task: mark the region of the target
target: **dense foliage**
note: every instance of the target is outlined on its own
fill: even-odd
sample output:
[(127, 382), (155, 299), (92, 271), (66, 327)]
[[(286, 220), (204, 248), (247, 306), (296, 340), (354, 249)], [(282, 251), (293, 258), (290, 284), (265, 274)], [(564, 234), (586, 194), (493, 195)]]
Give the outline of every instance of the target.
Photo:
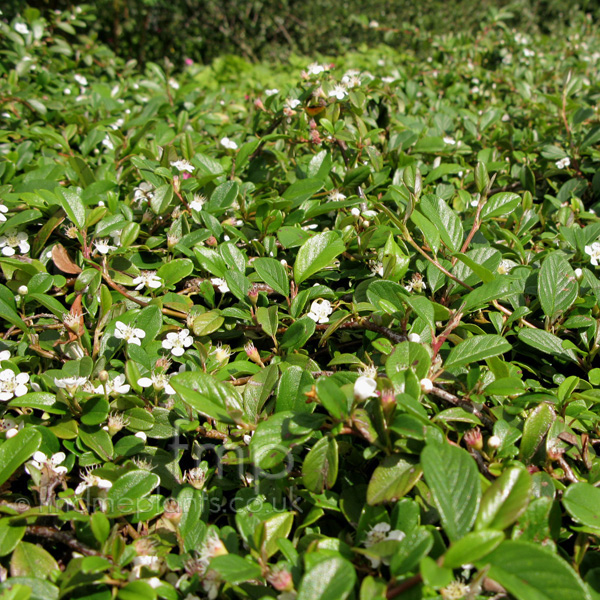
[[(68, 0), (31, 0), (30, 4), (44, 10), (67, 10), (76, 5), (83, 6), (90, 15), (88, 24), (98, 39), (107, 44), (121, 57), (140, 61), (162, 61), (166, 56), (177, 68), (186, 58), (205, 63), (226, 53), (236, 54), (250, 60), (264, 59), (279, 60), (293, 52), (308, 54), (316, 52), (337, 54), (370, 46), (384, 42), (396, 48), (416, 50), (426, 56), (430, 50), (430, 33), (442, 34), (448, 32), (448, 24), (452, 23), (452, 31), (474, 32), (488, 15), (501, 13), (510, 25), (529, 32), (559, 33), (562, 25), (584, 10), (600, 19), (600, 8), (595, 0), (480, 0), (475, 4), (470, 0), (421, 0), (417, 2), (410, 0), (112, 0), (96, 0), (88, 5)], [(22, 12), (26, 0), (3, 0), (2, 9), (9, 19)]]
[(598, 430), (600, 322), (600, 222), (598, 33), (586, 14), (572, 14), (576, 26), (550, 38), (514, 31), (497, 12), (476, 33), (419, 38), (431, 49), (425, 59), (384, 46), (338, 58), (299, 59), (275, 66), (228, 57), (203, 67), (189, 60), (175, 77), (164, 64), (150, 63), (142, 73), (87, 34), (85, 9), (42, 15), (32, 8), (0, 26), (0, 316), (4, 325), (0, 350), (0, 592), (5, 599), (112, 598), (266, 598), (313, 600), (408, 598), (486, 598), (505, 592), (516, 599), (590, 600), (600, 595)]

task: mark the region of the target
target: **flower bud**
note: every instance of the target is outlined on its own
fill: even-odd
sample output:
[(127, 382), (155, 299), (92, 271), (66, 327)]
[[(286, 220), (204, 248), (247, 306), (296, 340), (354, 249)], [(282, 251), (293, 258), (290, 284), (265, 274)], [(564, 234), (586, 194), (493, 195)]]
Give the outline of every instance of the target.
[(278, 591), (285, 592), (291, 592), (293, 589), (293, 581), (291, 573), (287, 569), (283, 568), (279, 569), (275, 568), (267, 577), (267, 581)]
[(209, 246), (217, 246), (218, 243), (216, 238), (213, 236), (211, 236), (205, 240), (206, 245)]
[(173, 177), (173, 188), (175, 193), (179, 193), (180, 191), (180, 179), (178, 175), (177, 175)]
[(101, 383), (104, 384), (109, 380), (109, 374), (106, 370), (102, 370), (98, 375), (98, 378)]
[(252, 287), (248, 293), (248, 295), (250, 302), (254, 305), (252, 306), (256, 306), (258, 298), (259, 293), (257, 288), (256, 287)]
[(28, 291), (28, 287), (24, 285), (20, 286), (19, 286), (18, 290), (17, 290), (20, 295), (23, 296), (27, 295), (29, 290)]
[(255, 346), (252, 342), (248, 342), (244, 347), (244, 349), (249, 359), (254, 362), (261, 365), (263, 364), (258, 351)]
[(499, 436), (494, 435), (489, 438), (488, 438), (487, 442), (488, 446), (492, 449), (497, 449), (501, 446), (502, 442), (502, 441)]
[(375, 393), (377, 386), (377, 382), (373, 378), (365, 376), (359, 376), (355, 382), (354, 387), (354, 396), (357, 401), (363, 401), (367, 399), (376, 395)]
[(433, 383), (430, 379), (426, 378), (424, 378), (420, 380), (420, 385), (422, 392), (426, 394), (430, 393), (433, 389), (434, 387)]

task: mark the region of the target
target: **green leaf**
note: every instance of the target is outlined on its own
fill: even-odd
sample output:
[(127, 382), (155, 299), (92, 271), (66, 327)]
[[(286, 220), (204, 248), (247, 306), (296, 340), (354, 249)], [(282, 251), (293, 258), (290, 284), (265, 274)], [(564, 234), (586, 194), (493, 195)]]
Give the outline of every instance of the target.
[(170, 379), (171, 384), (185, 402), (200, 413), (223, 423), (234, 424), (243, 413), (243, 399), (234, 387), (230, 383), (218, 381), (210, 375), (200, 372), (183, 372)]
[(554, 410), (548, 403), (542, 402), (536, 408), (527, 418), (524, 425), (520, 448), (520, 457), (525, 463), (529, 463), (542, 443), (549, 429), (556, 417)]
[(275, 291), (285, 297), (289, 296), (289, 282), (286, 271), (282, 264), (277, 259), (260, 257), (254, 260), (252, 264), (260, 278)]
[(298, 180), (285, 190), (282, 196), (285, 199), (292, 202), (292, 209), (299, 207), (304, 201), (309, 199), (317, 192), (323, 188), (325, 182), (321, 179), (302, 179)]
[(140, 511), (140, 508), (138, 500), (150, 494), (160, 483), (160, 478), (157, 474), (141, 470), (137, 470), (126, 473), (117, 479), (107, 493), (107, 501), (108, 505), (107, 516), (119, 516), (127, 514), (134, 514)]
[(466, 451), (461, 448), (447, 444), (434, 443), (426, 446), (421, 454), (421, 462), (426, 482), (431, 491), (434, 503), (440, 515), (444, 529), (451, 541), (456, 541), (470, 531), (475, 521), (481, 498), (481, 489), (478, 469), (474, 460)]
[(434, 196), (425, 196), (419, 205), (420, 210), (433, 224), (438, 230), (442, 240), (447, 247), (454, 252), (458, 252), (462, 247), (464, 233), (461, 221), (457, 215), (447, 204), (442, 198)]
[(443, 566), (454, 570), (464, 564), (470, 564), (482, 559), (499, 545), (503, 541), (505, 536), (501, 531), (489, 530), (483, 530), (469, 533), (459, 540), (452, 544), (444, 556)]
[(594, 486), (584, 482), (569, 485), (563, 495), (562, 501), (565, 508), (569, 515), (577, 522), (583, 525), (600, 531), (600, 512), (598, 508), (600, 505), (600, 489)]
[(583, 600), (592, 600), (589, 590), (569, 565), (549, 548), (528, 542), (506, 540), (502, 543), (477, 566), (482, 568), (486, 565), (490, 565), (488, 576), (506, 589), (518, 600), (571, 600), (575, 598)]
[(522, 328), (517, 333), (519, 340), (541, 352), (562, 358), (577, 363), (577, 359), (573, 350), (563, 348), (561, 339), (557, 336), (549, 332), (537, 329)]
[(260, 534), (264, 534), (263, 542), (261, 548), (262, 552), (269, 558), (279, 551), (278, 540), (287, 538), (292, 528), (294, 517), (294, 513), (290, 512), (284, 512), (275, 515), (267, 519), (263, 524), (263, 530)]
[(552, 321), (571, 307), (578, 295), (578, 286), (573, 269), (561, 253), (553, 252), (546, 257), (542, 264), (538, 278), (538, 293), (544, 314)]
[(422, 476), (423, 471), (416, 458), (409, 455), (393, 454), (384, 458), (373, 473), (367, 489), (367, 501), (370, 506), (386, 502), (393, 502), (406, 495), (414, 486)]
[(27, 542), (20, 542), (17, 546), (13, 553), (10, 564), (11, 577), (34, 577), (43, 579), (51, 575), (53, 571), (59, 571), (60, 569), (58, 564), (51, 554), (49, 554), (43, 547)]
[(22, 429), (15, 437), (5, 440), (0, 447), (0, 485), (4, 484), (18, 468), (34, 454), (39, 449), (42, 439), (41, 434), (36, 429)]
[(521, 202), (521, 198), (516, 194), (512, 192), (499, 192), (488, 199), (481, 212), (481, 217), (482, 221), (490, 220), (490, 219), (504, 216), (511, 213), (518, 207)]
[(290, 352), (302, 348), (307, 341), (312, 337), (316, 329), (316, 324), (314, 320), (307, 316), (304, 316), (292, 324), (285, 332), (281, 338), (280, 347)]
[(404, 302), (407, 302), (408, 294), (404, 287), (398, 283), (384, 280), (371, 282), (367, 289), (367, 298), (377, 309), (389, 314), (399, 313), (404, 315)]
[(31, 392), (22, 396), (13, 398), (9, 403), (9, 406), (21, 408), (32, 408), (42, 410), (51, 414), (66, 414), (68, 409), (66, 405), (58, 403), (55, 395), (47, 392)]
[(155, 590), (148, 582), (141, 580), (131, 581), (118, 590), (117, 596), (118, 600), (155, 600), (157, 595)]
[(160, 215), (167, 211), (173, 197), (173, 187), (169, 184), (164, 184), (156, 189), (150, 201), (150, 207), (155, 214)]
[(227, 555), (218, 556), (212, 559), (210, 563), (209, 568), (219, 573), (223, 581), (231, 585), (237, 585), (246, 581), (260, 579), (262, 574), (260, 566), (255, 562), (243, 558), (233, 554), (225, 554)]
[(109, 404), (107, 399), (103, 396), (96, 396), (87, 400), (83, 405), (83, 412), (81, 418), (81, 422), (85, 425), (97, 425), (103, 423), (107, 418), (109, 410)]
[(220, 214), (229, 208), (235, 201), (239, 192), (239, 183), (232, 181), (226, 181), (217, 187), (212, 194), (206, 208), (209, 211), (214, 214)]
[(392, 353), (388, 358), (385, 365), (387, 375), (393, 379), (397, 375), (401, 374), (408, 369), (413, 369), (416, 375), (420, 379), (425, 378), (429, 371), (431, 364), (431, 358), (429, 354), (422, 344), (413, 342), (402, 342), (394, 348)]
[(327, 231), (316, 235), (303, 243), (298, 252), (294, 267), (294, 279), (298, 285), (314, 274), (329, 266), (338, 255), (345, 251), (345, 244), (337, 233), (332, 231)]
[(98, 542), (102, 544), (107, 540), (110, 533), (111, 526), (109, 520), (103, 512), (96, 511), (92, 515), (90, 521), (90, 526), (95, 537)]
[(455, 368), (502, 354), (512, 349), (511, 344), (499, 335), (487, 334), (475, 336), (467, 339), (452, 348), (444, 363), (445, 369)]
[(85, 211), (85, 206), (82, 199), (74, 190), (66, 188), (59, 188), (57, 193), (58, 193), (60, 202), (63, 209), (73, 224), (80, 230), (84, 230), (86, 218)]
[(189, 259), (185, 258), (171, 260), (159, 268), (156, 275), (163, 280), (163, 284), (165, 288), (169, 288), (183, 279), (189, 276), (193, 272), (194, 268), (193, 262)]
[(12, 552), (22, 539), (26, 530), (26, 526), (22, 525), (11, 525), (9, 519), (0, 519), (0, 556), (5, 556), (11, 554)]
[[(502, 531), (514, 523), (527, 508), (532, 484), (530, 475), (524, 468), (515, 466), (507, 469), (496, 479), (483, 495), (475, 526), (476, 530), (497, 530)], [(476, 559), (465, 561), (473, 563)]]
[(304, 574), (299, 587), (297, 600), (345, 600), (352, 592), (356, 579), (356, 573), (351, 563), (343, 558), (339, 557), (332, 557), (323, 559), (315, 564)]
[(302, 476), (303, 482), (307, 489), (318, 494), (322, 493), (325, 488), (329, 489), (333, 487), (337, 478), (338, 470), (338, 447), (335, 438), (331, 438), (327, 436), (320, 439), (311, 449), (304, 460), (302, 468)]
[(192, 330), (194, 334), (199, 337), (208, 335), (218, 330), (225, 321), (224, 317), (213, 311), (209, 311), (198, 316), (193, 320)]
[(114, 450), (111, 438), (107, 431), (100, 429), (87, 428), (83, 426), (79, 428), (79, 436), (82, 443), (93, 451), (101, 458), (108, 461), (112, 459), (114, 452)]

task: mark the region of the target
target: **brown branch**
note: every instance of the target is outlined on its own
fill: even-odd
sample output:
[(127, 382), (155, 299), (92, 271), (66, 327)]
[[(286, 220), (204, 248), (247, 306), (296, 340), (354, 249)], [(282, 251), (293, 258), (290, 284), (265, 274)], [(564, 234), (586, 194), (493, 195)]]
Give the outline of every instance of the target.
[(57, 542), (67, 546), (78, 553), (88, 556), (96, 556), (101, 555), (99, 552), (88, 547), (83, 544), (70, 534), (66, 532), (57, 530), (53, 528), (44, 526), (33, 525), (27, 527), (26, 534), (27, 534)]
[(493, 429), (494, 422), (488, 416), (484, 414), (478, 409), (468, 400), (462, 399), (441, 388), (434, 386), (432, 390), (428, 394), (436, 396), (452, 405), (460, 407), (478, 417), (484, 426), (485, 426), (489, 429)]
[(389, 600), (401, 595), (404, 592), (418, 584), (422, 581), (422, 577), (420, 573), (406, 580), (402, 583), (394, 587), (389, 587), (386, 594), (386, 598)]

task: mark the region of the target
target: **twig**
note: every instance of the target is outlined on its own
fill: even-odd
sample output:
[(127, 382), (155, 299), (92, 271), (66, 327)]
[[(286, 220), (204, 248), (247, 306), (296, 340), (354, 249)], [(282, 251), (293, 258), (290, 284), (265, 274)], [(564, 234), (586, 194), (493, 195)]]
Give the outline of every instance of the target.
[[(499, 304), (498, 300), (493, 300), (492, 303), (494, 307), (503, 313), (508, 316), (512, 316), (513, 312)], [(519, 318), (520, 323), (529, 328), (538, 329), (537, 327), (526, 320), (522, 318)]]
[(26, 534), (51, 540), (55, 542), (59, 542), (75, 551), (87, 556), (97, 556), (101, 554), (97, 551), (92, 549), (84, 545), (69, 533), (57, 530), (53, 528), (44, 526), (33, 525), (27, 527)]
[(418, 584), (422, 581), (422, 577), (420, 573), (419, 573), (406, 580), (402, 583), (394, 587), (392, 587), (387, 590), (386, 597), (389, 600), (401, 595), (404, 592)]
[(441, 388), (434, 386), (432, 390), (427, 393), (434, 395), (451, 404), (462, 408), (478, 417), (484, 426), (485, 426), (489, 429), (493, 429), (494, 422), (488, 416), (484, 414), (478, 409), (468, 400), (462, 399)]

